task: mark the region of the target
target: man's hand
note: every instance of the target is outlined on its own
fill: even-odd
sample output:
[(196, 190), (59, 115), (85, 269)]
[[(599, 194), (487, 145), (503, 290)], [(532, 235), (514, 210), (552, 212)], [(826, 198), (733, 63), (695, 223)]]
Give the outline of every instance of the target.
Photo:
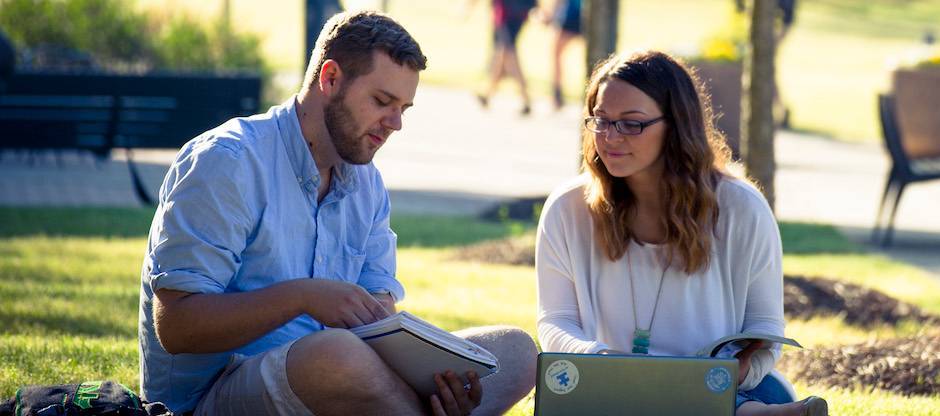
[(389, 315), (395, 314), (396, 310), (394, 298), (388, 293), (373, 293), (372, 295), (385, 309)]
[(476, 373), (471, 371), (466, 374), (467, 378), (470, 382), (470, 386), (469, 390), (464, 390), (464, 385), (453, 371), (446, 371), (443, 376), (439, 374), (435, 374), (434, 379), (438, 387), (439, 393), (431, 396), (430, 401), (432, 413), (436, 416), (463, 416), (471, 414), (472, 410), (479, 406), (481, 402), (483, 393), (479, 378)]
[(364, 288), (349, 282), (321, 279), (310, 279), (306, 296), (307, 302), (306, 313), (325, 325), (338, 328), (351, 328), (371, 323), (389, 316), (385, 306), (375, 297), (368, 293)]
[(762, 347), (763, 343), (761, 340), (751, 340), (747, 347), (740, 351), (735, 355), (739, 362), (738, 384), (740, 385), (744, 380), (749, 372), (751, 355)]

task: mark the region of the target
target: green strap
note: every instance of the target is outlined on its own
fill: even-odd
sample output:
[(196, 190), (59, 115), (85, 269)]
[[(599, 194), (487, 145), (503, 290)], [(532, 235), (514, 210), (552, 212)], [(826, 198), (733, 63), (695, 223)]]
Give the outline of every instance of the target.
[(79, 385), (72, 403), (84, 411), (92, 407), (91, 401), (97, 399), (98, 400), (100, 388), (103, 382), (101, 381), (88, 381)]
[(16, 393), (15, 406), (15, 412), (16, 416), (22, 416), (22, 412), (21, 399), (22, 389), (18, 389)]
[(137, 394), (121, 383), (118, 383), (127, 393), (133, 400), (136, 406), (136, 409), (140, 410), (144, 410), (143, 409)]

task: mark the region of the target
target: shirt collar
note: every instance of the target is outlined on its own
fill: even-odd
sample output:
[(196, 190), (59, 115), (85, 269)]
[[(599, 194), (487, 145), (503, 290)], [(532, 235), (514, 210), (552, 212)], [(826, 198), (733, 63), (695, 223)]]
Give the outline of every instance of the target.
[(358, 188), (358, 182), (355, 167), (347, 162), (341, 162), (334, 170), (334, 176), (336, 179), (336, 189), (339, 193), (340, 197), (353, 192)]
[[(277, 121), (283, 142), (294, 173), (299, 183), (302, 184), (308, 180), (312, 180), (314, 184), (319, 184), (320, 176), (314, 159), (309, 149), (308, 144), (302, 133), (296, 106), (297, 102), (297, 95), (293, 95), (281, 105), (276, 113)], [(334, 170), (336, 189), (340, 197), (353, 192), (358, 188), (358, 181), (354, 166), (341, 161)]]

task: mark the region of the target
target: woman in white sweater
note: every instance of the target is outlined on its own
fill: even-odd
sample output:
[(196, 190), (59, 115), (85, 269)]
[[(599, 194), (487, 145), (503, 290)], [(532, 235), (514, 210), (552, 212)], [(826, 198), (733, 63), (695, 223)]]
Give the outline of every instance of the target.
[[(719, 133), (713, 128), (710, 111), (697, 81), (682, 64), (660, 52), (646, 52), (611, 57), (594, 70), (587, 90), (583, 136), (583, 174), (555, 190), (546, 202), (538, 228), (536, 263), (538, 279), (538, 334), (544, 351), (583, 353), (622, 353), (687, 356), (720, 337), (742, 332), (784, 335), (780, 234), (772, 213), (762, 195), (747, 182), (732, 177), (723, 170), (729, 153)], [(757, 342), (742, 350), (724, 352), (739, 359), (738, 415), (775, 414), (826, 415), (827, 404), (816, 396), (795, 403), (777, 377), (768, 376), (779, 356), (779, 349), (760, 349)]]

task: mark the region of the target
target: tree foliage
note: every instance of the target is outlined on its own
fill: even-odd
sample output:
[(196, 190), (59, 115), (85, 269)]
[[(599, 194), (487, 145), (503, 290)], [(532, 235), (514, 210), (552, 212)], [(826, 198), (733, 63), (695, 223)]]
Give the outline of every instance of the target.
[(259, 38), (252, 34), (238, 33), (221, 17), (207, 22), (184, 14), (161, 18), (138, 11), (126, 0), (0, 0), (0, 28), (7, 33), (19, 49), (31, 50), (47, 48), (58, 50), (78, 51), (90, 55), (97, 66), (107, 69), (144, 71), (151, 70), (208, 71), (245, 70), (267, 73), (261, 51)]

